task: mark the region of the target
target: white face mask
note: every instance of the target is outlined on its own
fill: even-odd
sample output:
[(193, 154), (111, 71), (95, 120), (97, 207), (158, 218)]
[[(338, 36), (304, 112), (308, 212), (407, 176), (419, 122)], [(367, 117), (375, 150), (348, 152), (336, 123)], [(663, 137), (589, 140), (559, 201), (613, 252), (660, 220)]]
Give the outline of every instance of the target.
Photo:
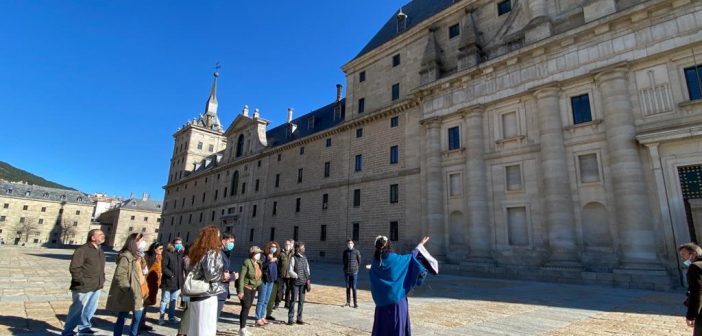
[(254, 260), (259, 261), (261, 257), (261, 255), (259, 254), (255, 254), (253, 258)]
[(355, 244), (347, 244), (348, 249), (353, 249), (354, 245)]
[(687, 259), (683, 261), (683, 263), (686, 267), (690, 267), (690, 266), (693, 262), (689, 259)]
[(142, 252), (145, 251), (146, 247), (146, 242), (143, 240), (142, 240), (137, 244), (138, 249)]
[(285, 247), (286, 251), (288, 251), (292, 250), (292, 245), (286, 245)]

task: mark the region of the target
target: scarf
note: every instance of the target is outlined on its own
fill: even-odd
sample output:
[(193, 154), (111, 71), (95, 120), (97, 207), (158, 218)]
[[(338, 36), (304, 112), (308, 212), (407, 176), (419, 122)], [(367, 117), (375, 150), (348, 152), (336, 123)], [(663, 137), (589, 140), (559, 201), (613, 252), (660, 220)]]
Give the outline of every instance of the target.
[(384, 255), (380, 261), (374, 259), (371, 266), (370, 275), (372, 297), (377, 307), (380, 307), (394, 304), (405, 298), (415, 285), (420, 284), (426, 274), (426, 268), (411, 254), (402, 255), (392, 252)]

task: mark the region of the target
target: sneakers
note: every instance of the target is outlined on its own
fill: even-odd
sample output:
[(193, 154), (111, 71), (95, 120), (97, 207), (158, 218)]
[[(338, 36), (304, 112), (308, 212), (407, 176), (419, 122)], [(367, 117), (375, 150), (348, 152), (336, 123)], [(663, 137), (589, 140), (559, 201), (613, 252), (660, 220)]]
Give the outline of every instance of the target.
[(356, 303), (355, 302), (353, 308), (358, 308), (358, 304)]
[(304, 321), (300, 320), (299, 319), (296, 323), (300, 325), (304, 325), (306, 323)]
[(92, 335), (96, 334), (96, 331), (95, 331), (90, 328), (86, 328), (78, 331), (78, 335)]
[(246, 328), (243, 328), (239, 330), (239, 336), (252, 336), (251, 333), (250, 334)]
[(292, 325), (295, 323), (291, 320), (290, 319), (287, 323), (287, 325)]
[(168, 322), (170, 324), (178, 324), (179, 322), (179, 321), (175, 316), (173, 319), (169, 319)]
[(159, 318), (158, 323), (159, 327), (160, 326), (166, 325), (165, 324), (164, 316), (162, 314)]

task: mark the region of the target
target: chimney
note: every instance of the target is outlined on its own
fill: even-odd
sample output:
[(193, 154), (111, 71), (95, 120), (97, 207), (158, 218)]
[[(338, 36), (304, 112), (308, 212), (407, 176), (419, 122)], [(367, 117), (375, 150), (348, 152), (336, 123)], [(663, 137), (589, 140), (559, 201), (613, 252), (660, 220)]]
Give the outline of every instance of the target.
[(342, 98), (342, 86), (341, 84), (337, 84), (336, 86), (337, 90), (336, 102), (340, 102)]
[(242, 112), (242, 115), (246, 117), (248, 117), (248, 114), (249, 110), (248, 105), (244, 105)]
[(255, 110), (253, 116), (254, 119), (258, 119), (260, 115), (260, 112), (258, 108), (256, 109)]
[(293, 110), (294, 112), (293, 108), (288, 108), (288, 123), (291, 123), (293, 119)]
[(142, 201), (147, 201), (149, 198), (149, 194), (145, 192), (144, 192), (142, 196)]

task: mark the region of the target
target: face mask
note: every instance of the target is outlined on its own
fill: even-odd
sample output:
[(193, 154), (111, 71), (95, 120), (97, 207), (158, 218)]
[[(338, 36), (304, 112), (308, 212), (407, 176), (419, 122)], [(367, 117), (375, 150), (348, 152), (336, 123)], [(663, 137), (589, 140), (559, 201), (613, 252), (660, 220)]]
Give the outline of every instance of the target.
[(174, 246), (177, 251), (181, 251), (183, 249), (183, 245), (179, 243), (178, 244), (174, 244), (176, 245)]
[(257, 255), (254, 255), (253, 259), (257, 261), (259, 261), (261, 257), (260, 254), (255, 254)]
[(692, 261), (688, 259), (684, 261), (683, 260), (683, 264), (687, 267), (691, 267), (690, 266), (692, 263)]
[(234, 248), (235, 244), (232, 242), (230, 242), (226, 244), (226, 250), (228, 251), (232, 251)]
[(349, 250), (353, 249), (354, 245), (355, 244), (347, 244), (348, 249), (351, 249)]
[(286, 245), (285, 248), (286, 251), (288, 251), (292, 250), (292, 246), (290, 245)]
[(146, 242), (142, 240), (138, 243), (138, 247), (139, 251), (143, 252), (146, 248)]
[(276, 247), (271, 247), (270, 251), (272, 252), (270, 253), (276, 253), (277, 249)]

